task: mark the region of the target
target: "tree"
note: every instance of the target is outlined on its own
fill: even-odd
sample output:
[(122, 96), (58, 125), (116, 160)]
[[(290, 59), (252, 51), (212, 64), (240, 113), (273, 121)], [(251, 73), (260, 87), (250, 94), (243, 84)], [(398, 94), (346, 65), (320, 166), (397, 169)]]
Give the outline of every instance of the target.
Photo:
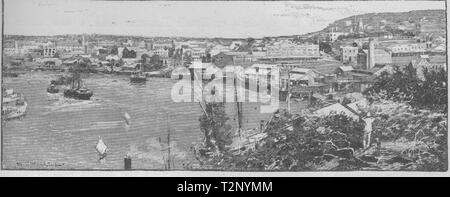
[(147, 54), (143, 54), (142, 56), (141, 54), (141, 63), (146, 64), (144, 63), (148, 63), (146, 62), (149, 61), (151, 57)]
[(329, 54), (330, 53), (332, 52), (332, 49), (331, 45), (327, 44), (329, 43), (323, 42), (319, 42), (319, 50)]
[(427, 71), (429, 70), (423, 68), (423, 73), (424, 79), (420, 79), (417, 75), (417, 70), (410, 64), (402, 71), (398, 68), (395, 69), (393, 74), (382, 73), (382, 75), (377, 78), (373, 86), (364, 92), (367, 95), (375, 95), (385, 99), (401, 102), (406, 102), (414, 107), (439, 110), (446, 113), (447, 111), (447, 73), (444, 69)]
[[(208, 165), (212, 165), (214, 169), (235, 170), (287, 170), (291, 171), (314, 170), (333, 158), (340, 164), (328, 170), (351, 170), (360, 169), (364, 164), (360, 161), (354, 158), (353, 151), (362, 147), (362, 136), (364, 123), (356, 121), (344, 115), (336, 114), (328, 116), (324, 118), (312, 117), (298, 117), (294, 118), (286, 112), (281, 112), (280, 117), (274, 117), (265, 129), (266, 137), (257, 143), (254, 150), (242, 150), (242, 154), (237, 154), (227, 151), (216, 157), (211, 157), (207, 160), (201, 160)], [(293, 125), (293, 129), (289, 129), (286, 125)]]
[(211, 151), (218, 151), (222, 152), (226, 150), (227, 145), (231, 144), (231, 126), (226, 123), (228, 119), (225, 113), (224, 107), (225, 103), (206, 103), (203, 115), (199, 118), (201, 130), (204, 136), (204, 141), (205, 149)]
[(114, 55), (118, 55), (118, 48), (115, 44), (111, 49), (110, 54)]
[(247, 39), (247, 45), (251, 46), (255, 43), (255, 39), (250, 37), (248, 38)]

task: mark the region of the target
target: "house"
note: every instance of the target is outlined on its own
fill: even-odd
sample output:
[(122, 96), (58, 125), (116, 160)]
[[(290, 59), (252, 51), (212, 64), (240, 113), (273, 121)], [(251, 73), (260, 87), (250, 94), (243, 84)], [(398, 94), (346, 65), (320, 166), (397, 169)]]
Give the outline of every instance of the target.
[(355, 63), (356, 65), (358, 52), (358, 47), (348, 46), (342, 46), (340, 47), (341, 57), (341, 61), (344, 63)]
[(331, 32), (327, 34), (329, 42), (330, 40), (330, 42), (334, 42), (340, 37), (338, 36), (346, 35), (346, 33), (342, 32)]
[(341, 66), (339, 67), (335, 70), (335, 74), (338, 76), (342, 77), (343, 76), (347, 76), (349, 73), (350, 72), (354, 70), (355, 69), (351, 66)]
[(202, 80), (207, 80), (213, 78), (215, 71), (217, 71), (218, 68), (213, 64), (211, 63), (193, 62), (189, 67), (188, 69), (190, 73), (194, 78), (191, 79), (197, 78), (200, 73), (202, 76)]
[[(243, 57), (248, 56), (248, 52), (220, 52), (220, 53), (212, 57), (212, 63), (214, 63), (217, 67), (222, 68), (229, 65), (235, 65), (236, 63), (235, 59), (240, 59), (235, 57)], [(238, 62), (241, 63), (243, 62)]]
[(300, 85), (311, 86), (317, 85), (323, 80), (321, 80), (323, 77), (320, 73), (312, 69), (299, 68), (295, 68), (290, 71), (290, 80), (292, 84), (296, 85), (296, 84)]
[(117, 55), (108, 55), (108, 57), (107, 55), (105, 59), (108, 61), (113, 61), (111, 60), (118, 61), (120, 60), (120, 57)]
[(190, 79), (190, 73), (189, 69), (188, 69), (185, 67), (178, 67), (173, 70), (172, 71), (171, 75), (171, 79), (177, 79), (175, 80), (186, 79)]

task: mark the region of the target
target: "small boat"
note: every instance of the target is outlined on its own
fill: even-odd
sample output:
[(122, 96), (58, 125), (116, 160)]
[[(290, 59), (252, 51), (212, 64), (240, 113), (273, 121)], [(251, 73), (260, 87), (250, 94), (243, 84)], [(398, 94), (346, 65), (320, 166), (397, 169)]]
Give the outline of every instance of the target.
[(78, 79), (77, 82), (78, 85), (75, 88), (75, 80), (72, 81), (72, 86), (70, 89), (66, 89), (64, 92), (64, 97), (72, 98), (80, 100), (88, 100), (93, 96), (93, 92), (85, 87), (81, 87), (81, 79)]
[(99, 135), (99, 139), (96, 146), (95, 147), (95, 148), (98, 153), (100, 158), (98, 159), (100, 160), (104, 159), (107, 155), (107, 153), (108, 149), (106, 145), (103, 141), (101, 137)]
[(130, 77), (130, 82), (133, 83), (143, 83), (147, 81), (146, 75), (147, 74), (143, 73), (143, 67), (145, 67), (141, 65), (140, 68), (141, 69), (137, 72), (132, 72), (131, 76)]
[(14, 102), (20, 99), (21, 97), (15, 93), (13, 89), (6, 89), (5, 91), (4, 89), (3, 96), (3, 104), (5, 104), (9, 103)]
[(25, 116), (27, 108), (28, 105), (26, 101), (22, 100), (17, 100), (16, 102), (16, 106), (6, 107), (5, 106), (2, 110), (2, 118), (3, 116), (5, 120), (10, 120), (23, 117), (24, 116)]
[(47, 92), (50, 93), (54, 94), (52, 93), (58, 93), (59, 92), (59, 88), (58, 90), (54, 84), (52, 84), (47, 88)]
[(64, 96), (70, 98), (72, 98), (80, 100), (91, 100), (89, 99), (93, 96), (93, 92), (86, 88), (79, 88), (75, 89), (68, 89), (64, 91)]
[(141, 72), (137, 72), (133, 73), (130, 77), (130, 82), (133, 83), (142, 83), (146, 82), (147, 79), (145, 74)]

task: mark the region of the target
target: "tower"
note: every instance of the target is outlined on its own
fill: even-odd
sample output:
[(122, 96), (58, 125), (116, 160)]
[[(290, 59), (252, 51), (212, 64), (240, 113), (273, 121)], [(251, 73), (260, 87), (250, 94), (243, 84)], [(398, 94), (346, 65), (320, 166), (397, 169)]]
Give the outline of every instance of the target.
[(369, 41), (369, 46), (367, 58), (367, 64), (366, 69), (370, 69), (374, 67), (375, 63), (375, 43), (373, 38), (370, 38)]
[(85, 34), (82, 34), (82, 46), (85, 54), (87, 54), (87, 47), (85, 39)]
[(17, 40), (14, 41), (15, 45), (15, 53), (17, 53), (18, 55), (19, 51), (20, 53)]

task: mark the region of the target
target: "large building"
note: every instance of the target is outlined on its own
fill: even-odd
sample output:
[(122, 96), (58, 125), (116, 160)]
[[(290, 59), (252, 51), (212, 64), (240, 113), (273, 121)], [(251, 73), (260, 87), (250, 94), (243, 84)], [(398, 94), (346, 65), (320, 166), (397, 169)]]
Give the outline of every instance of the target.
[(262, 58), (263, 59), (272, 59), (276, 60), (291, 59), (316, 59), (320, 57), (319, 46), (320, 45), (312, 44), (297, 44), (287, 41), (283, 42), (280, 42), (266, 47), (266, 57)]
[(358, 47), (348, 46), (343, 46), (340, 48), (341, 56), (341, 61), (344, 63), (348, 63), (353, 64), (357, 63), (358, 49)]
[(54, 57), (56, 55), (57, 49), (56, 47), (44, 47), (43, 52), (43, 56), (46, 57)]

